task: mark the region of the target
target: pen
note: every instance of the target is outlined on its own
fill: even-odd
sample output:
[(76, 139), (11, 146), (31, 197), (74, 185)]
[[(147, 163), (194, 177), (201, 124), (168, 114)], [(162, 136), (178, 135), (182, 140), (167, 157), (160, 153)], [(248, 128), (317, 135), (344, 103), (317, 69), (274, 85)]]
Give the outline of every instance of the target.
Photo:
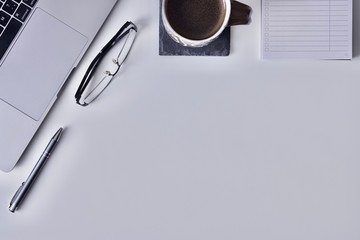
[(13, 197), (10, 203), (9, 207), (9, 211), (13, 212), (14, 213), (17, 208), (18, 208), (28, 192), (42, 168), (51, 154), (54, 150), (61, 136), (63, 129), (64, 128), (60, 128), (51, 139), (38, 161), (25, 182), (23, 182)]

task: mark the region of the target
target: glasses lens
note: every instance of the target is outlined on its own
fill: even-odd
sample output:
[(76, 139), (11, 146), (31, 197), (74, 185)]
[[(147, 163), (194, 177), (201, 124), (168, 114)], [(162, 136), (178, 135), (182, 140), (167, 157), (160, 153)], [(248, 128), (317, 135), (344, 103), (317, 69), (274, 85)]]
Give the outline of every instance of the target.
[(83, 101), (85, 104), (89, 104), (90, 103), (98, 97), (110, 83), (113, 78), (113, 76), (111, 75), (106, 75), (104, 74), (102, 78), (98, 82), (98, 84), (91, 89), (90, 90), (89, 86), (83, 94), (84, 98)]
[(119, 66), (121, 66), (123, 62), (124, 62), (130, 51), (132, 47), (134, 40), (135, 40), (136, 32), (134, 29), (130, 29), (128, 34), (121, 40), (123, 41), (118, 44), (119, 45), (121, 46), (121, 50), (118, 52), (117, 61)]

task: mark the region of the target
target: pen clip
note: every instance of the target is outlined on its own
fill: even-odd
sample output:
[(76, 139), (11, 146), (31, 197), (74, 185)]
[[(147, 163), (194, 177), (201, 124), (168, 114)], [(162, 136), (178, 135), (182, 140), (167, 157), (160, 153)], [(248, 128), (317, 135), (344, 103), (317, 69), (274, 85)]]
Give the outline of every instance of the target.
[(10, 205), (12, 205), (12, 204), (17, 197), (21, 191), (25, 183), (26, 182), (22, 182), (21, 186), (19, 188), (16, 192), (12, 199), (11, 198)]

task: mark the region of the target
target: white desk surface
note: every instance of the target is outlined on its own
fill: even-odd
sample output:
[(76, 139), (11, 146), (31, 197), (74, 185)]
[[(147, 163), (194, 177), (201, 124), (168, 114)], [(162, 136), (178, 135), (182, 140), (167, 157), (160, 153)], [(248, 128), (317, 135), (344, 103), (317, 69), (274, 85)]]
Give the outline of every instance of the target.
[[(243, 0), (253, 8), (252, 23), (247, 26), (233, 27), (232, 32), (231, 55), (227, 57), (162, 57), (158, 55), (158, 35), (159, 11), (158, 0), (120, 0), (100, 34), (19, 163), (11, 173), (0, 173), (0, 238), (6, 240), (120, 239), (133, 240), (200, 240), (240, 240), (317, 240), (360, 239), (360, 33), (360, 1), (354, 0), (354, 59), (350, 61), (272, 61), (260, 59), (260, 1)], [(139, 33), (133, 49), (121, 73), (101, 97), (86, 109), (75, 104), (73, 95), (87, 66), (97, 52), (127, 19), (134, 21), (139, 26)], [(21, 183), (27, 177), (50, 138), (60, 126), (66, 127), (62, 140), (19, 211), (12, 215), (8, 210), (9, 201)]]

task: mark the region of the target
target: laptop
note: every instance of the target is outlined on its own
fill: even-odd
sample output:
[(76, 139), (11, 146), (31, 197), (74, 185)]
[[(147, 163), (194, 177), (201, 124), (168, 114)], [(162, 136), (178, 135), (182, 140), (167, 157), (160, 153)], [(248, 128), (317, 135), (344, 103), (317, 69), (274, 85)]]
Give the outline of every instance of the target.
[(11, 171), (14, 167), (59, 95), (64, 84), (76, 67), (100, 28), (118, 0), (0, 0), (0, 170), (7, 172)]

